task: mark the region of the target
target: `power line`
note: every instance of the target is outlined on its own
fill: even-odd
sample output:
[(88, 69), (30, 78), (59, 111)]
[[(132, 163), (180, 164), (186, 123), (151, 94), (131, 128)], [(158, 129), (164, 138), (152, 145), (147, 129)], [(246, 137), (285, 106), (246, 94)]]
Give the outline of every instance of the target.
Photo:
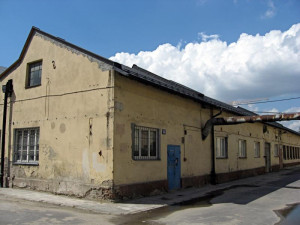
[(265, 113), (280, 114), (293, 114), (300, 113), (300, 112), (275, 112), (261, 111), (253, 111), (251, 112), (258, 113)]
[(279, 99), (275, 100), (261, 101), (254, 102), (248, 103), (234, 104), (234, 106), (243, 105), (256, 104), (260, 104), (274, 102), (287, 101), (291, 100), (300, 99), (300, 97), (292, 97), (294, 98)]

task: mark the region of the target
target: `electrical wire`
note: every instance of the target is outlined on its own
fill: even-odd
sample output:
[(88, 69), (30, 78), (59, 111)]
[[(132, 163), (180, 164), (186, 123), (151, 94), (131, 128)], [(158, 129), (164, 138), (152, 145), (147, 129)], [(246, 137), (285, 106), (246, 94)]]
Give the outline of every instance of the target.
[(263, 113), (278, 114), (293, 114), (300, 113), (300, 112), (275, 112), (261, 111), (253, 111), (251, 112), (258, 113)]
[[(21, 102), (26, 101), (35, 100), (43, 98), (54, 97), (59, 97), (68, 95), (81, 93), (94, 91), (99, 90), (101, 90), (113, 88), (115, 87), (107, 86), (109, 87), (102, 87), (90, 89), (83, 90), (77, 91), (69, 92), (58, 94), (47, 95), (39, 96), (31, 98), (25, 99), (13, 100), (8, 103), (13, 102)], [(4, 105), (2, 104), (0, 104), (0, 105)]]
[(288, 101), (291, 100), (300, 99), (300, 97), (292, 97), (294, 98), (279, 99), (275, 100), (261, 101), (246, 103), (234, 104), (232, 105), (235, 106), (244, 105), (259, 104), (274, 102)]

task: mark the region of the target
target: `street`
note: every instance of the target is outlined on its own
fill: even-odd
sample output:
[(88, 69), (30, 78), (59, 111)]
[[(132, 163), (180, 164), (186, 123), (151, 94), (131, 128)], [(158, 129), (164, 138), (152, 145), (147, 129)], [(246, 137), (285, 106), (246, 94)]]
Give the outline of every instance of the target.
[(37, 202), (32, 202), (20, 199), (10, 199), (0, 194), (0, 224), (34, 224), (38, 225), (47, 224), (101, 224), (105, 225), (114, 224), (109, 222), (110, 219), (114, 218), (114, 216), (106, 215), (99, 215), (82, 210), (72, 209), (73, 208), (62, 207), (45, 203)]
[[(102, 211), (94, 212), (87, 210), (83, 210), (84, 207), (69, 207), (43, 202), (30, 201), (10, 196), (0, 193), (0, 224), (112, 224), (210, 224), (275, 224), (280, 222), (280, 224), (298, 224), (294, 221), (300, 221), (299, 214), (295, 210), (299, 211), (300, 195), (300, 167), (290, 168), (282, 171), (244, 179), (224, 184), (217, 185), (217, 187), (198, 197), (193, 197), (190, 190), (182, 190), (174, 192), (173, 195), (164, 195), (145, 198), (122, 203), (105, 203), (112, 209), (116, 207), (130, 210), (128, 212), (120, 211), (111, 211), (112, 213)], [(183, 199), (180, 204), (161, 207), (155, 202), (158, 198), (162, 201), (175, 197)], [(149, 210), (144, 206), (153, 204), (157, 204), (156, 208)], [(199, 193), (206, 188), (197, 189)], [(294, 217), (289, 219), (288, 216), (294, 214)]]

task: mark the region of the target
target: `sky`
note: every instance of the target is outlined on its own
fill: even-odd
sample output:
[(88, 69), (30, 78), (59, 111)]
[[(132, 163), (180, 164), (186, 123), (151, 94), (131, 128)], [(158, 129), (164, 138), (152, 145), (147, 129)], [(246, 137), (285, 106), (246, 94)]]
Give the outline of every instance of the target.
[[(102, 56), (129, 66), (135, 64), (168, 79), (176, 81), (194, 89), (206, 95), (228, 103), (248, 103), (252, 101), (269, 102), (256, 104), (244, 104), (240, 106), (261, 114), (268, 112), (276, 113), (283, 112), (300, 112), (300, 0), (294, 0), (114, 0), (0, 0), (0, 66), (8, 67), (18, 58), (32, 26), (36, 26), (44, 31)], [(300, 121), (283, 122), (288, 127), (298, 131), (300, 127)]]

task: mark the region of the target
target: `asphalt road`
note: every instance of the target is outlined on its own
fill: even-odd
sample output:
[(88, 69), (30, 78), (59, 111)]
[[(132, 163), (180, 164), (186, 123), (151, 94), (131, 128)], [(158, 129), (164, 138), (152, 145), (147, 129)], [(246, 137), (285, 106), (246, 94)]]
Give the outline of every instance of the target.
[(294, 221), (300, 221), (300, 215), (296, 213), (296, 217), (289, 223), (284, 219), (286, 215), (283, 216), (275, 210), (280, 210), (292, 205), (300, 204), (300, 167), (278, 173), (273, 173), (252, 178), (243, 181), (233, 182), (225, 188), (213, 191), (204, 197), (183, 202), (181, 205), (169, 206), (131, 215), (112, 215), (97, 213), (93, 213), (89, 211), (83, 210), (40, 202), (35, 202), (22, 199), (13, 198), (10, 196), (0, 195), (0, 224), (104, 224), (129, 224), (127, 225), (150, 224), (225, 224), (275, 224), (281, 221), (281, 224), (298, 224)]
[(115, 224), (109, 221), (116, 217), (109, 215), (101, 215), (82, 210), (75, 209), (53, 205), (45, 203), (35, 202), (19, 199), (8, 199), (6, 196), (0, 195), (0, 225), (13, 224), (13, 225), (18, 224), (46, 225), (55, 224), (99, 224), (108, 225)]

